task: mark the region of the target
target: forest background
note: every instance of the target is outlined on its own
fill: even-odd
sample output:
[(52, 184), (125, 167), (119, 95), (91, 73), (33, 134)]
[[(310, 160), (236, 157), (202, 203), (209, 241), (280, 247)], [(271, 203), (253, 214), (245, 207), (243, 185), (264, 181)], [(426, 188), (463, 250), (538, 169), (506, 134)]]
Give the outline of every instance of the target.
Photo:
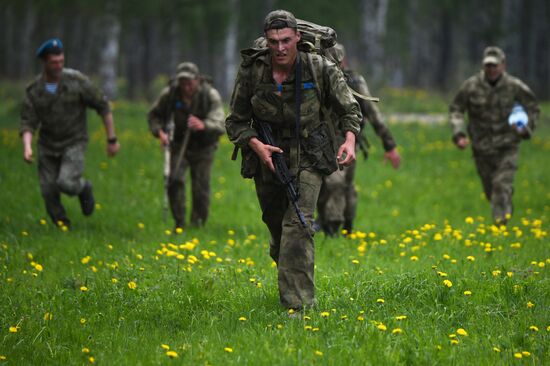
[(111, 98), (152, 101), (179, 63), (185, 60), (195, 61), (204, 73), (211, 76), (225, 99), (229, 98), (239, 60), (239, 50), (248, 47), (261, 32), (264, 16), (272, 9), (283, 8), (294, 12), (297, 17), (333, 27), (337, 32), (340, 40), (347, 48), (352, 67), (365, 74), (367, 81), (376, 90), (383, 87), (425, 89), (446, 94), (457, 89), (463, 80), (479, 69), (482, 50), (488, 45), (498, 45), (506, 51), (509, 71), (525, 81), (541, 99), (548, 99), (550, 91), (550, 48), (547, 43), (550, 32), (550, 3), (544, 0), (463, 0), (350, 0), (339, 2), (320, 0), (304, 2), (285, 0), (162, 0), (153, 2), (145, 0), (98, 0), (93, 2), (82, 0), (3, 0), (0, 6), (0, 23), (2, 27), (0, 38), (0, 79), (27, 82), (41, 69), (35, 58), (35, 50), (45, 39), (59, 36), (65, 45), (67, 65), (99, 79)]

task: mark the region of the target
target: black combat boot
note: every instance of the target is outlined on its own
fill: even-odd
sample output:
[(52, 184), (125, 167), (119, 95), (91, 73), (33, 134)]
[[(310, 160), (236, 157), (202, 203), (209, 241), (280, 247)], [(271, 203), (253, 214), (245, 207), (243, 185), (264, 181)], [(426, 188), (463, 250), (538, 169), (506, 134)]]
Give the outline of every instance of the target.
[(85, 185), (82, 191), (79, 195), (79, 198), (82, 212), (85, 216), (89, 216), (93, 213), (95, 206), (95, 200), (93, 195), (92, 186), (90, 182), (86, 181)]

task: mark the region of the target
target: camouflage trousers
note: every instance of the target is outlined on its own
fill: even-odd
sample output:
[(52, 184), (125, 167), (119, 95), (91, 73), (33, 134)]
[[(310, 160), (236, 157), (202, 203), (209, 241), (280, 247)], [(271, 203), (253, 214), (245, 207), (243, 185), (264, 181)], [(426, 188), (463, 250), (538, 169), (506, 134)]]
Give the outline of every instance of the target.
[(182, 159), (179, 167), (176, 167), (180, 154), (182, 145), (175, 143), (171, 145), (170, 160), (170, 175), (168, 187), (168, 195), (171, 211), (175, 222), (175, 226), (183, 228), (185, 225), (186, 203), (186, 172), (189, 167), (191, 179), (192, 206), (191, 217), (191, 224), (197, 226), (201, 226), (205, 224), (208, 218), (210, 202), (210, 183), (211, 171), (217, 144), (213, 144), (202, 147), (199, 149), (187, 149)]
[(61, 202), (61, 193), (73, 196), (80, 194), (84, 188), (85, 182), (83, 177), (86, 143), (78, 143), (67, 148), (61, 153), (57, 153), (49, 151), (38, 146), (38, 171), (41, 193), (45, 203), (46, 209), (54, 224), (59, 220), (66, 220), (67, 218), (65, 209)]
[(357, 203), (357, 192), (355, 188), (354, 181), (356, 166), (356, 162), (342, 170), (338, 170), (328, 176), (324, 177), (320, 192), (317, 206), (318, 214), (318, 221), (325, 232), (335, 234), (343, 224), (344, 228), (350, 230), (356, 215)]
[(293, 206), (289, 201), (285, 187), (275, 181), (274, 177), (262, 167), (263, 173), (256, 174), (255, 181), (256, 190), (262, 212), (262, 220), (267, 226), (271, 234), (270, 255), (277, 264), (278, 274), (278, 284), (281, 304), (287, 308), (298, 309), (315, 304), (314, 273), (314, 247), (313, 232), (311, 226), (322, 180), (321, 175), (312, 171), (304, 170), (299, 173), (298, 186), (300, 196), (298, 204), (310, 226), (307, 230), (302, 227)]
[(482, 154), (478, 152), (474, 152), (474, 158), (477, 170), (481, 180), (486, 198), (491, 204), (493, 218), (495, 222), (506, 222), (512, 214), (513, 210), (512, 198), (513, 194), (513, 183), (515, 174), (517, 169), (518, 151), (518, 147), (516, 146), (510, 148), (502, 149), (498, 153), (492, 154)]

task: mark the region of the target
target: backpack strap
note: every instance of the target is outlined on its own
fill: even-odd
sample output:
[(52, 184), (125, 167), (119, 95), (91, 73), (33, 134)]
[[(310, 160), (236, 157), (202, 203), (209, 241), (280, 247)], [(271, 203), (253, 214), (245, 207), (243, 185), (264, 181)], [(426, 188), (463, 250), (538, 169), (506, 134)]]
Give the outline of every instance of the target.
[[(323, 58), (321, 56), (313, 57), (313, 55), (307, 52), (308, 65), (314, 81), (316, 93), (320, 103), (322, 115), (323, 122), (328, 126), (328, 129), (333, 146), (334, 151), (337, 152), (338, 148), (335, 127), (331, 119), (331, 114), (330, 110), (326, 107), (326, 103), (324, 91), (324, 77), (325, 71)], [(319, 78), (318, 72), (321, 76)]]

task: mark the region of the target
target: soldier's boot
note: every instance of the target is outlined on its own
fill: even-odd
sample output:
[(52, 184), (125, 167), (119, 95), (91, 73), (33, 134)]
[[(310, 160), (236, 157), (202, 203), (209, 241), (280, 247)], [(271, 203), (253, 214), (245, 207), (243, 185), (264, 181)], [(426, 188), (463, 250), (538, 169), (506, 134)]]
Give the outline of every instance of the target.
[(339, 234), (340, 228), (342, 224), (340, 221), (327, 221), (323, 226), (323, 230), (327, 236), (329, 236), (333, 237)]
[(90, 182), (86, 181), (82, 190), (79, 195), (78, 195), (82, 212), (85, 216), (89, 216), (93, 213), (95, 206), (95, 200), (93, 194), (92, 186)]
[(343, 226), (343, 230), (345, 230), (348, 232), (346, 233), (351, 233), (353, 230), (353, 221), (348, 219), (347, 218), (344, 222)]
[(53, 186), (41, 186), (42, 191), (42, 195), (45, 203), (46, 209), (54, 225), (60, 228), (64, 226), (70, 229), (71, 222), (68, 218), (64, 207), (61, 202), (61, 195), (59, 191)]

